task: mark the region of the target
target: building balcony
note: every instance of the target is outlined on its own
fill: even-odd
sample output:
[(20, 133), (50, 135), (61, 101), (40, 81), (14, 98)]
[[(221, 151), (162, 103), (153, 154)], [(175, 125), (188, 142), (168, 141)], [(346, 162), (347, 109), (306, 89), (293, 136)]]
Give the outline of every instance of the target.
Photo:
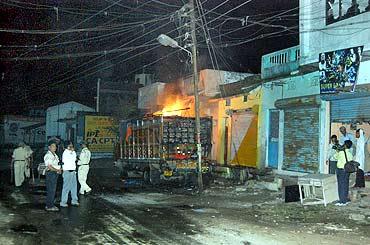
[(283, 76), (291, 74), (292, 71), (297, 71), (299, 67), (300, 51), (299, 45), (293, 47), (281, 50), (262, 56), (261, 75), (262, 79), (269, 79)]

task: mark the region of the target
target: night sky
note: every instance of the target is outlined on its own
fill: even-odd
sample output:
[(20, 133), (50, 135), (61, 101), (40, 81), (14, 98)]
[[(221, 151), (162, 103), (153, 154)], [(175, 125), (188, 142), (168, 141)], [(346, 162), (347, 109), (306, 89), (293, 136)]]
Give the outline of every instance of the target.
[[(166, 82), (191, 73), (191, 67), (186, 53), (166, 47), (161, 47), (155, 39), (160, 33), (167, 33), (182, 44), (184, 37), (180, 21), (175, 14), (186, 1), (178, 0), (124, 0), (120, 1), (110, 0), (57, 0), (51, 1), (21, 0), (1, 0), (0, 5), (0, 42), (1, 114), (26, 114), (31, 108), (44, 109), (49, 106), (73, 100), (88, 105), (93, 106), (96, 89), (96, 82), (99, 77), (106, 83), (120, 84), (126, 81), (133, 81), (133, 76), (137, 73), (154, 73), (158, 81)], [(211, 68), (244, 72), (260, 73), (261, 55), (298, 44), (298, 0), (200, 0), (204, 15), (203, 22), (199, 17), (197, 25), (197, 35), (199, 51), (199, 69)], [(210, 40), (209, 44), (213, 59), (212, 63), (206, 41), (206, 37)]]

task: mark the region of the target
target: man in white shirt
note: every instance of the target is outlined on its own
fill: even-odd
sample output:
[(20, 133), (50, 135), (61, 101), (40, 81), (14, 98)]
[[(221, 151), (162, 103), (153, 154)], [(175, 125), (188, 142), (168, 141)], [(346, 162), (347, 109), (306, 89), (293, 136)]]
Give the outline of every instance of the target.
[(329, 174), (334, 174), (336, 173), (337, 163), (337, 159), (336, 161), (335, 156), (338, 150), (334, 149), (337, 144), (338, 146), (338, 142), (337, 137), (336, 135), (332, 135), (331, 138), (330, 143), (328, 149), (327, 155), (327, 159), (326, 162), (328, 166), (329, 164)]
[(20, 187), (23, 183), (25, 179), (25, 174), (26, 160), (28, 156), (28, 154), (25, 148), (25, 146), (24, 142), (20, 142), (18, 145), (18, 147), (13, 151), (12, 160), (13, 164), (14, 162), (14, 175), (15, 185), (16, 187)]
[(84, 195), (86, 191), (86, 195), (87, 194), (92, 191), (91, 190), (91, 189), (86, 182), (87, 181), (87, 177), (89, 170), (89, 164), (91, 157), (91, 153), (89, 149), (88, 150), (88, 145), (85, 141), (81, 142), (82, 149), (79, 158), (79, 160), (77, 164), (79, 165), (78, 170), (78, 180), (81, 186), (79, 192), (80, 194)]
[(63, 168), (63, 184), (62, 195), (60, 205), (62, 207), (68, 207), (67, 200), (68, 202), (69, 193), (71, 193), (71, 197), (72, 199), (71, 204), (74, 206), (79, 206), (79, 204), (77, 194), (77, 185), (76, 164), (77, 156), (72, 142), (68, 142), (67, 148), (64, 151), (62, 156)]
[(59, 159), (56, 153), (57, 146), (55, 142), (50, 141), (49, 143), (48, 150), (44, 157), (44, 161), (46, 168), (45, 179), (46, 177), (46, 192), (47, 190), (46, 205), (45, 210), (48, 211), (58, 211), (59, 209), (54, 205), (55, 197), (57, 182), (59, 176), (62, 172), (61, 167), (59, 164)]
[[(347, 127), (341, 126), (339, 129), (342, 135), (341, 135), (339, 139), (339, 143), (340, 145), (344, 145), (344, 143), (346, 140), (350, 140), (352, 143), (353, 145), (355, 142), (355, 138), (353, 134), (349, 133), (347, 133), (346, 128)], [(350, 151), (353, 155), (353, 146), (350, 150)]]

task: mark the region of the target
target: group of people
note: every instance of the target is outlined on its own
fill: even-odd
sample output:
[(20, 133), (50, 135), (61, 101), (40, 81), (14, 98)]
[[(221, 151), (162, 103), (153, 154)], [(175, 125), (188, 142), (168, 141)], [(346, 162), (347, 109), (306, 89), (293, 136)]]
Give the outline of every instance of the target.
[[(337, 175), (339, 202), (335, 205), (339, 206), (343, 206), (347, 205), (350, 201), (349, 196), (349, 181), (350, 173), (346, 172), (344, 167), (347, 162), (354, 160), (360, 164), (359, 168), (356, 173), (356, 181), (353, 187), (357, 187), (360, 188), (365, 187), (364, 179), (365, 157), (365, 148), (367, 141), (365, 137), (363, 129), (356, 129), (356, 138), (350, 133), (348, 133), (345, 127), (341, 125), (340, 130), (341, 135), (338, 141), (337, 135), (332, 135), (327, 158), (327, 163), (329, 166), (329, 174), (335, 174)], [(352, 146), (356, 142), (355, 153)]]
[(11, 167), (14, 171), (14, 175), (12, 175), (12, 177), (14, 176), (14, 180), (17, 191), (24, 183), (25, 179), (30, 177), (31, 173), (30, 169), (32, 168), (32, 156), (33, 152), (31, 148), (23, 142), (20, 142), (17, 148), (13, 151), (11, 165), (12, 163), (12, 167)]
[(58, 177), (62, 174), (63, 180), (62, 194), (61, 196), (60, 207), (68, 207), (68, 202), (69, 194), (71, 194), (71, 206), (79, 206), (77, 191), (77, 176), (81, 187), (80, 186), (79, 194), (83, 195), (91, 192), (91, 189), (86, 182), (89, 169), (89, 165), (91, 157), (91, 153), (86, 142), (81, 142), (82, 149), (80, 154), (78, 157), (72, 142), (68, 142), (65, 150), (63, 151), (61, 159), (59, 157), (57, 153), (58, 146), (57, 142), (49, 141), (48, 152), (44, 155), (44, 160), (46, 168), (46, 186), (47, 194), (45, 211), (56, 211), (60, 210), (54, 205)]
[(370, 11), (370, 0), (366, 1), (367, 0), (341, 0), (343, 1), (337, 0), (327, 0), (326, 4), (327, 18), (327, 24), (330, 24), (336, 21), (337, 21), (355, 16), (364, 12), (366, 12)]

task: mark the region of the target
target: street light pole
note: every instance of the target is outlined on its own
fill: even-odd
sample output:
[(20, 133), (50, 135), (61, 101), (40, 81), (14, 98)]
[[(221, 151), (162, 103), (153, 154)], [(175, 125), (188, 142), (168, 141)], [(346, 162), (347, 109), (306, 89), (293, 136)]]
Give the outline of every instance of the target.
[(196, 22), (194, 4), (194, 0), (189, 0), (191, 24), (192, 49), (193, 78), (194, 93), (195, 103), (195, 114), (196, 134), (197, 152), (197, 156), (198, 162), (197, 160), (198, 176), (198, 184), (199, 192), (203, 192), (202, 166), (202, 153), (200, 133), (200, 109), (199, 111), (200, 105), (198, 89), (199, 78), (197, 64), (197, 50), (196, 27)]
[(195, 109), (194, 107), (195, 113), (195, 130), (196, 138), (197, 154), (198, 186), (199, 192), (203, 191), (202, 166), (202, 152), (200, 132), (201, 128), (200, 117), (200, 103), (198, 90), (198, 86), (199, 78), (197, 66), (197, 51), (196, 28), (196, 22), (194, 4), (194, 0), (189, 0), (188, 6), (190, 15), (191, 23), (190, 28), (191, 26), (192, 48), (192, 53), (185, 48), (180, 46), (175, 40), (164, 34), (159, 35), (157, 39), (159, 43), (160, 43), (164, 46), (168, 46), (174, 48), (180, 48), (186, 52), (190, 55), (193, 66), (193, 81), (194, 93)]

